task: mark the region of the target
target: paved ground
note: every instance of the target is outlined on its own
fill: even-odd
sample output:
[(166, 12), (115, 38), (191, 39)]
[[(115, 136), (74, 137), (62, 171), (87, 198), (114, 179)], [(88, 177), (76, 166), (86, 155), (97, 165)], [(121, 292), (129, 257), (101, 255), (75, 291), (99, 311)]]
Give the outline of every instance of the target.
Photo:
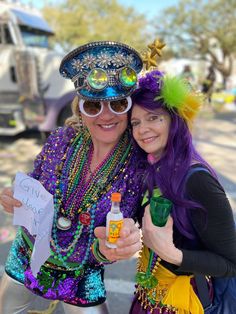
[[(202, 154), (217, 170), (221, 182), (224, 186), (233, 208), (236, 214), (236, 111), (231, 111), (215, 115), (209, 111), (205, 111), (197, 121), (194, 131), (194, 140), (199, 150)], [(16, 171), (21, 171), (26, 172), (31, 169), (33, 160), (35, 156), (40, 150), (41, 145), (39, 136), (35, 134), (25, 134), (14, 138), (0, 138), (0, 189), (4, 186), (10, 185)], [(111, 314), (128, 314), (128, 310), (132, 295), (135, 269), (136, 257), (128, 261), (117, 263), (107, 267), (106, 276), (106, 285), (108, 292), (108, 302)], [(12, 217), (1, 212), (0, 213), (0, 276), (3, 271), (3, 267), (11, 241), (15, 234), (15, 230), (11, 224)], [(37, 299), (32, 308), (40, 310), (47, 308), (48, 302)], [(59, 304), (54, 314), (60, 314), (64, 313)]]
[(232, 207), (236, 213), (236, 111), (227, 111), (214, 115), (208, 112), (205, 112), (202, 117), (198, 119), (194, 130), (196, 145), (202, 155), (217, 171), (220, 181), (224, 187), (230, 200)]

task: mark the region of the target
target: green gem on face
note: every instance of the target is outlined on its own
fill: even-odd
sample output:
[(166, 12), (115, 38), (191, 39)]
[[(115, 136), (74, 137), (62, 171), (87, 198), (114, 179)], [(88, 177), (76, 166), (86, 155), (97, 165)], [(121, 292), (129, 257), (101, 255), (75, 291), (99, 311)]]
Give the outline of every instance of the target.
[(137, 76), (135, 71), (131, 68), (130, 67), (126, 67), (122, 69), (119, 75), (119, 79), (123, 86), (128, 87), (132, 87), (136, 84), (137, 80)]
[(96, 90), (101, 90), (105, 88), (107, 86), (108, 82), (108, 77), (105, 71), (101, 69), (92, 69), (87, 78), (87, 81), (90, 86), (91, 87)]

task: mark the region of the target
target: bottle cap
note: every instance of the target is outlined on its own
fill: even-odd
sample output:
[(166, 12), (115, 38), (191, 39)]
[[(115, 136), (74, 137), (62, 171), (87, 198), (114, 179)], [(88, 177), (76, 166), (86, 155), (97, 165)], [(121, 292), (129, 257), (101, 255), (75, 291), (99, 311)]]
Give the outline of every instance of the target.
[(117, 192), (113, 193), (111, 195), (111, 201), (114, 202), (121, 202), (121, 193)]

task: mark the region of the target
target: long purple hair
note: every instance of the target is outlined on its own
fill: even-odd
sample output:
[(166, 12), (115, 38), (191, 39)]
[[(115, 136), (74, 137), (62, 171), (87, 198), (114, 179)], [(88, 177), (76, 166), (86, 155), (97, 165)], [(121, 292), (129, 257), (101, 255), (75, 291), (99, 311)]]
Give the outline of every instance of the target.
[[(150, 111), (153, 111), (159, 108), (162, 108), (170, 114), (171, 120), (170, 129), (166, 149), (163, 155), (159, 161), (152, 165), (146, 163), (146, 167), (145, 171), (146, 175), (145, 185), (144, 189), (149, 191), (149, 195), (151, 195), (154, 188), (157, 187), (161, 190), (163, 196), (171, 200), (174, 205), (172, 216), (176, 226), (180, 233), (190, 239), (195, 239), (195, 233), (188, 217), (188, 209), (196, 207), (201, 208), (205, 211), (200, 204), (198, 204), (188, 199), (185, 195), (184, 187), (185, 179), (192, 162), (198, 163), (207, 167), (212, 174), (216, 176), (215, 172), (210, 166), (200, 155), (196, 150), (193, 144), (192, 136), (186, 122), (180, 117), (176, 111), (166, 109), (165, 106), (161, 100), (153, 100), (157, 96), (157, 93), (150, 89), (140, 88), (133, 93), (132, 97), (133, 106), (139, 106)], [(145, 156), (142, 158), (147, 158), (147, 154), (140, 148), (140, 156)], [(129, 114), (132, 115), (132, 108)]]

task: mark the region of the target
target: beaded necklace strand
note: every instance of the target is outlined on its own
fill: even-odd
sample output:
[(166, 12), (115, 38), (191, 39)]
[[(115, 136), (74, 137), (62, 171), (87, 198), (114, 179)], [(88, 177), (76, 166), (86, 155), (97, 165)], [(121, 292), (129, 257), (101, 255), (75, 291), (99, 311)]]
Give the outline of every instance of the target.
[[(84, 225), (78, 220), (78, 215), (82, 212), (89, 212), (90, 218), (90, 222), (89, 235), (83, 260), (80, 265), (72, 270), (82, 270), (88, 258), (93, 238), (93, 232), (95, 220), (95, 212), (98, 198), (111, 189), (111, 181), (115, 181), (124, 170), (131, 154), (131, 147), (128, 140), (128, 136), (126, 133), (119, 142), (98, 167), (94, 171), (93, 176), (90, 176), (86, 182), (86, 177), (89, 167), (89, 163), (86, 164), (87, 157), (91, 163), (92, 156), (92, 141), (87, 132), (76, 137), (71, 146), (67, 150), (63, 158), (63, 162), (59, 168), (58, 178), (56, 182), (56, 192), (54, 196), (55, 206), (55, 213), (51, 244), (55, 251), (53, 252), (54, 258), (58, 259), (62, 262), (63, 266), (69, 269), (68, 265), (65, 261), (73, 254), (75, 246), (82, 233)], [(58, 231), (57, 226), (57, 218), (62, 215), (77, 222), (77, 226), (73, 227), (73, 239), (67, 246), (62, 248), (59, 243), (57, 236)], [(103, 177), (107, 178), (106, 185), (97, 184)], [(120, 167), (118, 173), (114, 175), (115, 169), (119, 163)]]
[[(137, 283), (136, 289), (136, 293), (143, 309), (151, 312), (152, 314), (157, 308), (159, 311), (159, 313), (168, 313), (172, 314), (177, 313), (177, 309), (171, 305), (165, 304), (162, 302), (167, 292), (168, 288), (168, 283), (166, 286), (162, 281), (159, 287), (159, 282), (155, 275), (161, 262), (161, 258), (157, 256), (154, 252), (143, 245), (142, 249), (139, 256), (137, 267), (136, 281)], [(145, 257), (147, 253), (147, 249), (149, 251), (148, 262), (146, 266), (144, 263)]]

